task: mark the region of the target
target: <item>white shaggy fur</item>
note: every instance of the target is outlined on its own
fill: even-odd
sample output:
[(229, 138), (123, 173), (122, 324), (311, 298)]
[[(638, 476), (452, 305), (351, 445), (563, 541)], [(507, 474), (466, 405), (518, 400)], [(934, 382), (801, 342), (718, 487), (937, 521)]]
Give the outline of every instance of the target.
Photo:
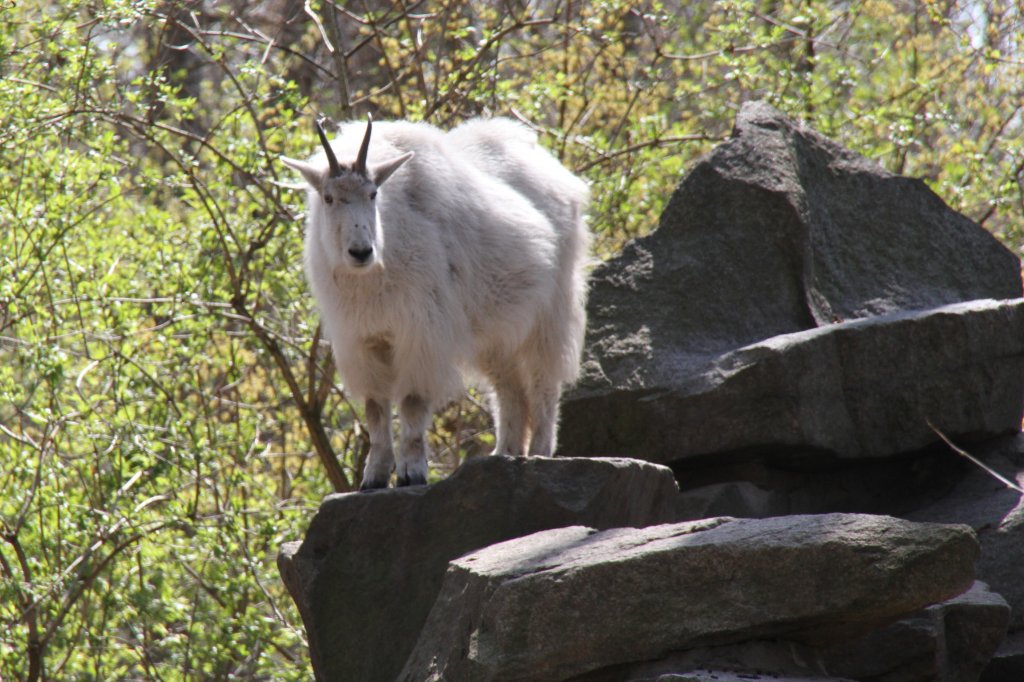
[[(359, 173), (358, 151), (369, 126), (359, 123), (342, 124), (332, 146), (341, 172), (332, 178), (323, 151), (304, 162), (284, 158), (286, 164), (302, 173), (310, 187), (305, 254), (306, 271), (347, 392), (365, 400), (371, 447), (361, 488), (384, 488), (396, 467), (398, 486), (427, 482), (426, 431), (433, 410), (460, 393), (466, 373), (485, 376), (495, 392), (497, 454), (548, 456), (554, 452), (561, 385), (576, 378), (584, 333), (586, 285), (584, 270), (590, 238), (584, 220), (589, 189), (538, 144), (534, 133), (508, 119), (472, 120), (446, 133), (424, 123), (392, 122), (374, 124), (364, 173)], [(399, 405), (400, 441), (396, 466), (391, 429), (391, 402)]]

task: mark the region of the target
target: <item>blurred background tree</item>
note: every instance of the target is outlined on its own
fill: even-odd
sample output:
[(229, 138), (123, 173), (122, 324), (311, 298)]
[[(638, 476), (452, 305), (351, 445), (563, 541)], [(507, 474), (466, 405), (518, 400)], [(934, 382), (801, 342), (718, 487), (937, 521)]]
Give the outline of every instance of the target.
[[(367, 445), (360, 412), (337, 383), (301, 271), (303, 194), (290, 189), (277, 155), (305, 156), (317, 148), (310, 121), (320, 110), (337, 119), (404, 117), (446, 126), (476, 115), (511, 115), (537, 131), (543, 144), (591, 182), (597, 256), (608, 257), (628, 239), (651, 230), (686, 166), (727, 134), (740, 103), (760, 97), (898, 173), (922, 177), (944, 198), (1020, 253), (1024, 228), (1022, 113), (1024, 102), (1024, 16), (1012, 0), (928, 1), (721, 0), (717, 2), (433, 1), (45, 0), (29, 3), (0, 0), (0, 498), (0, 680), (305, 680), (310, 676), (299, 618), (277, 579), (274, 557), (281, 542), (300, 537), (321, 496), (358, 482)], [(432, 433), (437, 477), (493, 444), (486, 407), (473, 395), (439, 414)]]

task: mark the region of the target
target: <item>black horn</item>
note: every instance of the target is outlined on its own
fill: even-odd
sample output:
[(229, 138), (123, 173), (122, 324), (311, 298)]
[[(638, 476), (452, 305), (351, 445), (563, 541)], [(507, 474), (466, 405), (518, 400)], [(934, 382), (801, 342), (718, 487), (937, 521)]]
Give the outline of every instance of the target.
[(326, 117), (322, 115), (315, 120), (315, 127), (327, 157), (329, 165), (329, 175), (333, 177), (341, 176), (341, 168), (326, 135), (323, 124)]
[(368, 178), (369, 176), (366, 165), (372, 126), (372, 116), (368, 112), (367, 117), (367, 125), (365, 133), (358, 155), (354, 168), (354, 172), (358, 173)]

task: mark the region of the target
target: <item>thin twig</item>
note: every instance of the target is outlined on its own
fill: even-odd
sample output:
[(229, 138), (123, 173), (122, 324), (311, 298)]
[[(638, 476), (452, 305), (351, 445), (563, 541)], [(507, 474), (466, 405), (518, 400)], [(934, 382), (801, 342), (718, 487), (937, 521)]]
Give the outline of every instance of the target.
[(966, 451), (957, 446), (941, 431), (932, 424), (930, 420), (926, 419), (928, 426), (955, 452), (964, 457), (1003, 483), (1009, 488), (1018, 492), (1024, 494), (1024, 488), (1011, 481)]
[(308, 0), (305, 1), (303, 7), (304, 11), (314, 23), (317, 28), (323, 42), (329, 52), (334, 53), (336, 49), (330, 40), (320, 18), (311, 6)]

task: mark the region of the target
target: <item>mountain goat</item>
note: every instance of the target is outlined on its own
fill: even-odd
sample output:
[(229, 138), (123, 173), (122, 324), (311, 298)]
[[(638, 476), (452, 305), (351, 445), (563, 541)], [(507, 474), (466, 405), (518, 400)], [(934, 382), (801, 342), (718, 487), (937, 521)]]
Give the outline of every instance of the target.
[[(305, 161), (283, 158), (284, 163), (301, 174), (309, 186), (305, 268), (342, 379), (350, 395), (363, 399), (371, 446), (360, 489), (385, 488), (394, 470), (398, 486), (425, 484), (427, 476), (427, 429), (434, 409), (461, 393), (465, 375), (483, 377), (493, 389), (496, 427), (496, 454), (549, 456), (555, 448), (559, 398), (563, 384), (576, 379), (584, 334), (586, 286), (584, 269), (590, 237), (583, 218), (589, 194), (587, 186), (547, 153), (530, 130), (508, 119), (476, 119), (446, 133), (428, 124), (398, 121), (375, 124), (371, 147), (371, 122), (342, 124), (332, 146), (320, 121), (315, 124), (324, 150)], [(400, 428), (397, 460), (393, 449), (391, 403), (398, 404)]]

